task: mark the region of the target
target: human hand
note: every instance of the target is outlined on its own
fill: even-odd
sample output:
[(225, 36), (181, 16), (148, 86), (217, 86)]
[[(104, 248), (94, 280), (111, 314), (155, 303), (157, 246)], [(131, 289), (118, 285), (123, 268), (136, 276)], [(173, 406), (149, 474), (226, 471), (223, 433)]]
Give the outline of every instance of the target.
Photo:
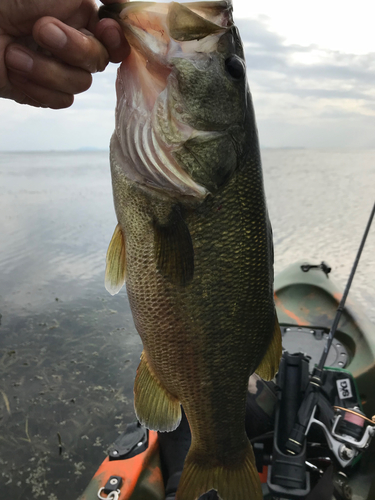
[[(92, 81), (91, 73), (104, 70), (109, 61), (120, 62), (127, 56), (130, 50), (120, 27), (115, 21), (108, 19), (98, 20), (96, 0), (67, 0), (61, 3), (54, 0), (22, 0), (18, 2), (11, 0), (1, 0), (0, 5), (0, 97), (10, 98), (20, 103), (40, 107), (49, 107), (55, 109), (68, 107), (73, 103), (74, 95), (88, 89)], [(114, 0), (104, 0), (104, 3), (110, 3)]]

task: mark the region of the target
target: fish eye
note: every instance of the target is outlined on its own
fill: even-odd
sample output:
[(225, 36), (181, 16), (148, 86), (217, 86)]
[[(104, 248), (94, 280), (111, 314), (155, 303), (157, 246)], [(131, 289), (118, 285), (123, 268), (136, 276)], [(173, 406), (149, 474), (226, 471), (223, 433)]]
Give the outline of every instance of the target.
[(237, 80), (242, 79), (245, 75), (246, 71), (245, 66), (243, 62), (238, 56), (234, 55), (232, 56), (231, 56), (225, 60), (225, 66), (227, 71), (230, 75), (233, 78)]

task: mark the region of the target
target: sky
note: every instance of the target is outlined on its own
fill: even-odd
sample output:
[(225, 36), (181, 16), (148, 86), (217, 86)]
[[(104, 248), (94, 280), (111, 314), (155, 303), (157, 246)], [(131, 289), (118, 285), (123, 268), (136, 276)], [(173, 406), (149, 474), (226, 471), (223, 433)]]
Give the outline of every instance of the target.
[[(373, 28), (375, 9), (369, 0), (358, 0), (353, 4), (335, 0), (317, 0), (309, 3), (298, 0), (234, 0), (234, 16), (240, 31), (246, 54), (247, 72), (255, 108), (261, 146), (274, 148), (289, 147), (324, 148), (375, 148), (375, 39)], [(65, 110), (34, 109), (0, 98), (0, 151), (35, 150), (73, 150), (83, 148), (107, 149), (114, 123), (116, 65), (110, 64), (104, 73), (94, 75), (93, 84), (89, 91), (76, 96), (73, 106)]]

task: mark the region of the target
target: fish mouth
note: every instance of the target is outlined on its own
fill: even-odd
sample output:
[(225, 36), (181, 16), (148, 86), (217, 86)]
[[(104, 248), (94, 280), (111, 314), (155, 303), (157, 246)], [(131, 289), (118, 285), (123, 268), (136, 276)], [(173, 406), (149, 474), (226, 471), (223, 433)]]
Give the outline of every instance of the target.
[(176, 106), (177, 112), (168, 105), (167, 88), (174, 71), (174, 60), (181, 58), (190, 59), (195, 65), (204, 64), (205, 56), (214, 51), (222, 35), (233, 25), (231, 1), (196, 2), (181, 4), (176, 2), (166, 3), (144, 2), (135, 1), (122, 4), (113, 4), (101, 7), (99, 11), (100, 17), (113, 17), (120, 23), (131, 48), (130, 54), (122, 63), (118, 71), (116, 86), (117, 96), (115, 138), (112, 142), (112, 147), (128, 178), (149, 187), (180, 194), (200, 198), (206, 197), (209, 192), (206, 188), (195, 182), (179, 164), (173, 154), (182, 144), (193, 137), (204, 137), (217, 136), (217, 131), (210, 132), (197, 130), (183, 120)]
[(181, 4), (176, 2), (164, 3), (141, 1), (134, 1), (123, 3), (117, 3), (101, 6), (99, 12), (99, 19), (108, 17), (116, 19), (122, 26), (130, 44), (137, 45), (137, 40), (146, 42), (145, 46), (155, 49), (154, 53), (159, 52), (160, 48), (165, 47), (171, 39), (182, 42), (187, 41), (199, 40), (214, 33), (220, 32), (233, 25), (232, 13), (233, 9), (232, 0), (223, 0), (221, 1), (204, 1)]

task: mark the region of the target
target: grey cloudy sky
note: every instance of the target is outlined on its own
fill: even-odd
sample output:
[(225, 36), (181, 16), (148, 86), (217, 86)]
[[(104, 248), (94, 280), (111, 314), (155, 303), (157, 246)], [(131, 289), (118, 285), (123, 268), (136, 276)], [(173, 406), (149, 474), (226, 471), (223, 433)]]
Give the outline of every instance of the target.
[[(332, 1), (322, 17), (323, 0), (315, 0), (315, 13), (299, 11), (301, 2), (286, 0), (283, 11), (275, 0), (256, 0), (249, 2), (234, 0), (235, 13), (245, 48), (249, 81), (253, 96), (259, 131), (261, 145), (265, 147), (332, 147), (375, 148), (375, 43), (362, 36), (367, 26), (366, 21), (359, 25), (352, 12), (340, 11), (340, 21), (337, 17), (339, 2)], [(0, 100), (0, 150), (66, 150), (90, 147), (106, 149), (114, 126), (114, 112), (115, 102), (114, 85), (116, 73), (116, 65), (110, 65), (103, 74), (96, 74), (90, 91), (76, 97), (74, 105), (70, 109), (55, 111), (21, 106), (5, 99)], [(346, 28), (352, 15), (350, 37)], [(284, 11), (289, 9), (294, 15), (288, 17)], [(315, 20), (320, 19), (318, 28)]]
[(292, 44), (287, 45), (282, 35), (269, 31), (266, 23), (259, 20), (238, 20), (245, 48), (249, 80), (254, 99), (261, 142), (264, 146), (277, 147), (360, 147), (375, 148), (375, 53), (361, 54), (352, 54), (330, 49), (323, 49), (314, 44), (307, 46)]

